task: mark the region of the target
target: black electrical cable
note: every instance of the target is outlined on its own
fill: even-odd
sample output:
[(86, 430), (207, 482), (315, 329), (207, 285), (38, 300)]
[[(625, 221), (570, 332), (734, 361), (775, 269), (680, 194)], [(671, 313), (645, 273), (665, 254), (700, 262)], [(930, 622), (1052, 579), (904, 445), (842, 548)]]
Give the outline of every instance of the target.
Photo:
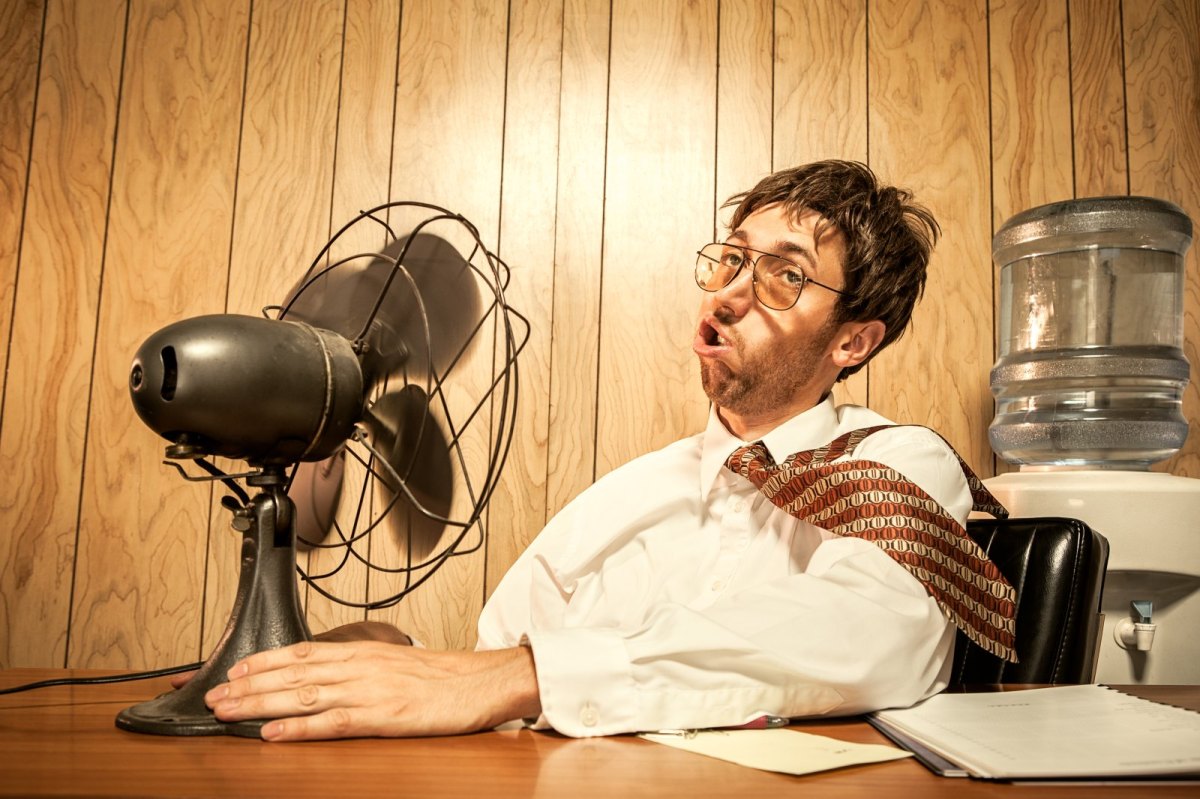
[(9, 688), (0, 689), (0, 695), (10, 694), (48, 687), (71, 685), (92, 685), (149, 679), (197, 670), (205, 664), (201, 661), (194, 663), (155, 670), (97, 677), (79, 678), (60, 678), (30, 683)]

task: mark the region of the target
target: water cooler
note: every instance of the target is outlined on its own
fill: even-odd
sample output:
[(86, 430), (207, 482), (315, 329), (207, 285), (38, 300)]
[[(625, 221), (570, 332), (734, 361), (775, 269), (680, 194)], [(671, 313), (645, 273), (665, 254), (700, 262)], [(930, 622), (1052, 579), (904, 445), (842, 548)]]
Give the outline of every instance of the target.
[(1152, 464), (1169, 457), (1183, 445), (1189, 430), (1182, 413), (1182, 395), (1190, 374), (1183, 350), (1184, 256), (1192, 238), (1192, 223), (1179, 207), (1161, 200), (1139, 197), (1103, 197), (1053, 203), (1026, 211), (1008, 220), (993, 238), (993, 258), (1000, 269), (999, 358), (990, 375), (997, 408), (988, 436), (997, 455), (1020, 468), (984, 482), (1014, 516), (1065, 516), (1081, 519), (1109, 539), (1110, 556), (1103, 597), (1104, 623), (1096, 678), (1103, 683), (1200, 684), (1200, 480), (1149, 470)]

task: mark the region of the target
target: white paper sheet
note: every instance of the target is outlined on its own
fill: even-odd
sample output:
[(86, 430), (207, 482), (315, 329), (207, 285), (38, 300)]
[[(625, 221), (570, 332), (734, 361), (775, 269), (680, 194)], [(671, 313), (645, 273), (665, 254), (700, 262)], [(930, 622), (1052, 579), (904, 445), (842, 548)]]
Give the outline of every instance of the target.
[(909, 753), (891, 746), (858, 744), (784, 728), (748, 730), (705, 730), (692, 733), (648, 733), (641, 736), (645, 739), (687, 751), (758, 769), (798, 775), (862, 764), (874, 763), (909, 757)]

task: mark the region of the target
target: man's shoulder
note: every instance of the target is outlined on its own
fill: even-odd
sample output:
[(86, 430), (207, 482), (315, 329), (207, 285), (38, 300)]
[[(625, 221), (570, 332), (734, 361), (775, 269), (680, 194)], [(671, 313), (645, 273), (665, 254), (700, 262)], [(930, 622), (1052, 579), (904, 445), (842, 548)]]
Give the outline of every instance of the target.
[(857, 430), (873, 428), (884, 428), (873, 433), (863, 440), (858, 449), (860, 453), (882, 448), (890, 449), (912, 447), (917, 455), (926, 454), (953, 455), (954, 451), (950, 444), (934, 429), (924, 425), (894, 421), (869, 408), (856, 405), (842, 405), (837, 407), (838, 420), (837, 431), (838, 436)]
[(952, 446), (936, 431), (928, 427), (912, 424), (897, 424), (865, 408), (840, 417), (850, 423), (841, 432), (884, 424), (888, 427), (865, 437), (855, 450), (851, 458), (877, 462), (892, 468), (920, 487), (956, 516), (964, 519), (970, 507), (970, 493), (960, 460)]

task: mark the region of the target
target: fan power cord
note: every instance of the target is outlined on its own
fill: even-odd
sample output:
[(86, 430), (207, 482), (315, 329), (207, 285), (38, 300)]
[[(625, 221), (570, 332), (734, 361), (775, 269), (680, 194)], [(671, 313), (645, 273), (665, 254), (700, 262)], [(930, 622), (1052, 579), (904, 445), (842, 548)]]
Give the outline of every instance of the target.
[(42, 688), (69, 685), (94, 685), (148, 679), (197, 670), (204, 665), (203, 661), (194, 663), (148, 671), (97, 677), (82, 678), (63, 678), (40, 681), (8, 688), (0, 689), (0, 695), (10, 694)]

